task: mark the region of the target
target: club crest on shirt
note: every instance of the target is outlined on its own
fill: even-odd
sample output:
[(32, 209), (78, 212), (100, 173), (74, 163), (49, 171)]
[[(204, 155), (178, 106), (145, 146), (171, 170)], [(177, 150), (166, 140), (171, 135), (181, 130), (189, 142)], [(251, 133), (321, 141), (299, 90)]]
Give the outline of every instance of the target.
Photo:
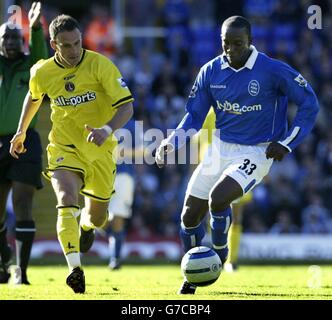
[(75, 86), (73, 82), (68, 81), (68, 82), (65, 83), (65, 90), (69, 92), (71, 92), (75, 90)]
[(257, 96), (260, 90), (260, 86), (258, 81), (256, 80), (251, 80), (248, 85), (248, 91), (251, 96)]

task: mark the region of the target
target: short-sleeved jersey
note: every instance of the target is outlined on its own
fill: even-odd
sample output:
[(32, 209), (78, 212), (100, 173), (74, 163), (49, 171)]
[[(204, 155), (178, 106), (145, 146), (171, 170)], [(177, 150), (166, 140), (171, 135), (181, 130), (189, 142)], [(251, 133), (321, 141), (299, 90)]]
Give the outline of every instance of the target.
[(46, 60), (41, 60), (31, 68), (30, 87), (30, 93), (33, 100), (40, 100), (46, 93), (50, 99), (52, 112), (51, 119), (53, 124), (49, 137), (50, 143), (71, 146), (76, 148), (89, 160), (93, 160), (97, 158), (102, 154), (113, 149), (116, 144), (116, 140), (109, 137), (103, 145), (99, 147), (92, 143), (88, 143), (86, 140), (88, 133), (85, 128), (85, 124), (97, 128), (102, 126), (112, 119), (118, 107), (133, 100), (131, 93), (117, 68), (109, 59), (102, 55), (92, 51), (82, 49), (82, 55), (79, 63), (74, 68), (66, 68), (58, 61), (55, 56)]

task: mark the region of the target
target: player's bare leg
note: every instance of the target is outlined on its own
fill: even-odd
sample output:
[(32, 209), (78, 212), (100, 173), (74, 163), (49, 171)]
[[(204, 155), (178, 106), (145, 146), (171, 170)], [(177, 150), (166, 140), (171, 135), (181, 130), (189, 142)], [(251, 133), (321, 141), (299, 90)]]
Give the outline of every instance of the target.
[(232, 211), (230, 205), (233, 201), (243, 195), (243, 191), (241, 186), (232, 178), (228, 176), (222, 176), (214, 186), (211, 191), (209, 197), (210, 223), (213, 248), (218, 254), (222, 262), (225, 263), (228, 255), (228, 244), (227, 242), (228, 232), (232, 222)]
[(102, 228), (108, 219), (108, 209), (109, 201), (104, 202), (95, 200), (87, 197), (85, 197), (85, 207), (82, 209), (80, 225), (80, 252), (87, 252), (91, 247), (93, 243), (95, 236), (95, 228)]
[(205, 233), (204, 227), (202, 221), (206, 214), (208, 210), (208, 200), (198, 198), (191, 195), (187, 195), (185, 199), (183, 208), (181, 216), (181, 228), (180, 235), (182, 240), (184, 252), (186, 252), (192, 248), (200, 245)]

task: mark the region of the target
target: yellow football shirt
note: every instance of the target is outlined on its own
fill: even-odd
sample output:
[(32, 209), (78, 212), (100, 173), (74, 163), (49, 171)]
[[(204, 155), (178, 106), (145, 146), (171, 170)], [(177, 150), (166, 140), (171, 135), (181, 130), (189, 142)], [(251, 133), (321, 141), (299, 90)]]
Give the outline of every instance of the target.
[(207, 131), (205, 134), (205, 138), (207, 135), (207, 142), (209, 145), (212, 141), (212, 137), (216, 127), (215, 121), (216, 123), (216, 115), (214, 111), (213, 107), (211, 107), (208, 113), (202, 126), (202, 129)]
[(36, 100), (41, 99), (46, 93), (50, 99), (52, 112), (51, 113), (52, 128), (48, 138), (51, 144), (70, 146), (75, 146), (88, 161), (93, 161), (98, 158), (107, 151), (112, 151), (116, 144), (116, 139), (109, 137), (103, 145), (99, 147), (92, 143), (88, 143), (86, 139), (89, 133), (84, 126), (86, 124), (93, 127), (100, 127), (106, 124), (114, 115), (118, 107), (134, 100), (130, 91), (126, 85), (117, 67), (106, 57), (98, 53), (88, 50), (82, 49), (82, 55), (79, 63), (74, 68), (66, 68), (58, 61), (55, 56), (46, 60), (41, 60), (34, 65), (31, 69), (31, 74), (29, 86), (32, 99)]
[(198, 153), (199, 161), (201, 161), (204, 157), (204, 155), (209, 145), (211, 144), (213, 135), (214, 135), (215, 130), (215, 126), (216, 116), (213, 108), (211, 107), (206, 117), (201, 129), (198, 134), (195, 138), (194, 143), (198, 143)]

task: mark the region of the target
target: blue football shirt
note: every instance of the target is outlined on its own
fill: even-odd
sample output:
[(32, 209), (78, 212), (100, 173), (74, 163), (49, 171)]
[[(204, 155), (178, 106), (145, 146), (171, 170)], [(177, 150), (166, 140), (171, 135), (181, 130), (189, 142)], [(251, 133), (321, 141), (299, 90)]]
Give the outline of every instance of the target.
[[(224, 54), (213, 59), (201, 68), (190, 93), (186, 106), (186, 114), (176, 129), (167, 140), (179, 147), (181, 146), (175, 142), (174, 136), (181, 136), (180, 132), (191, 129), (200, 130), (211, 105), (213, 106), (216, 116), (216, 128), (221, 140), (226, 142), (247, 145), (255, 145), (268, 142), (278, 141), (291, 151), (306, 137), (313, 127), (319, 108), (317, 98), (313, 90), (301, 74), (285, 63), (271, 58), (264, 54), (257, 51), (255, 47), (251, 46), (252, 52), (245, 65), (237, 70), (230, 66)], [(287, 108), (289, 100), (295, 103), (299, 107), (290, 128), (288, 128), (287, 115)]]

